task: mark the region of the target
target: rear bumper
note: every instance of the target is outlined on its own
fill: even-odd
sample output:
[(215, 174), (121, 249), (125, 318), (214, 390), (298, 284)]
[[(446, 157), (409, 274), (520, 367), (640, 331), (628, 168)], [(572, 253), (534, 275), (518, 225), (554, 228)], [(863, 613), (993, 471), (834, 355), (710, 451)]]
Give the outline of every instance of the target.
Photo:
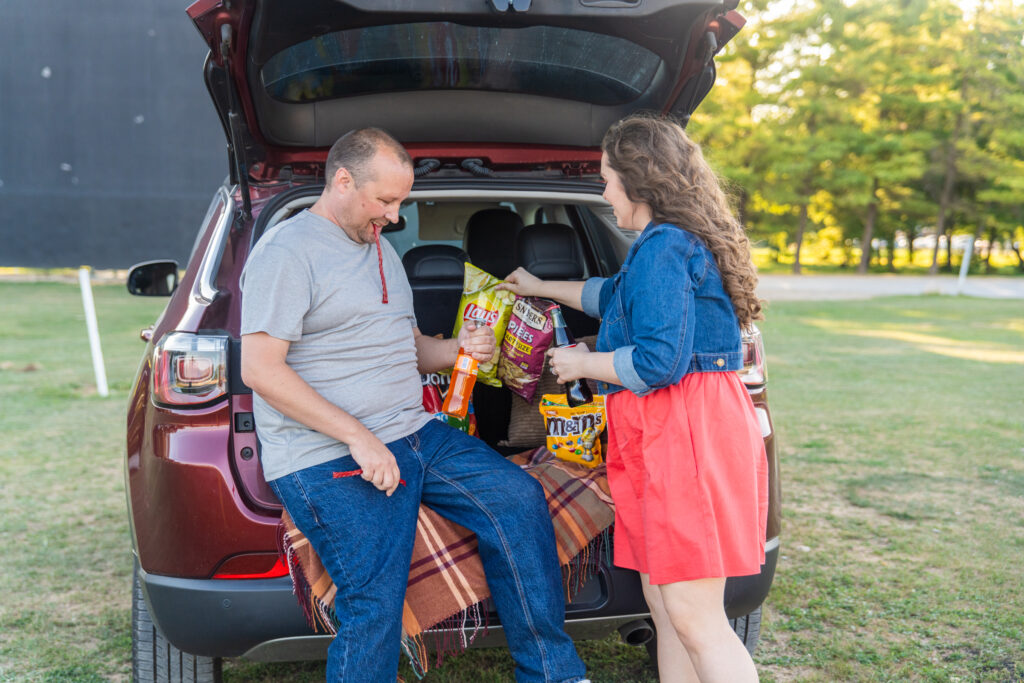
[(184, 652), (210, 657), (232, 657), (241, 656), (261, 643), (282, 638), (314, 636), (292, 591), (291, 578), (237, 580), (187, 579), (151, 574), (139, 569), (143, 592), (153, 622), (168, 641)]
[[(151, 618), (167, 640), (184, 652), (211, 657), (245, 657), (260, 661), (289, 661), (324, 658), (332, 636), (314, 633), (307, 624), (293, 592), (290, 578), (241, 580), (188, 579), (151, 574), (140, 569), (139, 576)], [(631, 571), (608, 567), (587, 583), (567, 610), (567, 629), (574, 638), (587, 639), (603, 637), (625, 622), (646, 616), (647, 612), (638, 577)], [(506, 641), (493, 613), (486, 636), (478, 639), (479, 645), (502, 645)]]
[(765, 549), (765, 562), (762, 566), (759, 574), (741, 577), (732, 577), (726, 580), (725, 595), (725, 605), (727, 617), (733, 619), (746, 615), (753, 611), (764, 602), (770, 590), (773, 580), (776, 567), (780, 545), (780, 540), (777, 536), (767, 541)]
[[(332, 636), (314, 633), (308, 626), (294, 594), (290, 578), (242, 580), (187, 579), (150, 574), (140, 569), (140, 578), (151, 618), (168, 641), (184, 652), (211, 657), (244, 657), (258, 661), (290, 661), (323, 659)], [(576, 640), (603, 638), (627, 622), (649, 617), (637, 573), (608, 566), (587, 583), (567, 609), (566, 630)], [(777, 539), (771, 539), (766, 550), (766, 562), (759, 575), (728, 579), (726, 587), (726, 611), (731, 619), (757, 609), (767, 594), (773, 578), (779, 546)], [(493, 615), (485, 636), (480, 630), (473, 646), (499, 646), (505, 643), (503, 631)]]

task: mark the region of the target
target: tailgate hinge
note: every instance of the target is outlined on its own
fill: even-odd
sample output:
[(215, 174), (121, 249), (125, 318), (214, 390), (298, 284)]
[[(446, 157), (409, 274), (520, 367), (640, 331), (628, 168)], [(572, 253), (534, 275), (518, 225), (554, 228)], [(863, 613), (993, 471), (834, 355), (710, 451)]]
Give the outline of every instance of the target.
[(578, 178), (582, 177), (587, 167), (586, 162), (570, 162), (562, 164), (562, 169), (563, 175), (572, 178)]

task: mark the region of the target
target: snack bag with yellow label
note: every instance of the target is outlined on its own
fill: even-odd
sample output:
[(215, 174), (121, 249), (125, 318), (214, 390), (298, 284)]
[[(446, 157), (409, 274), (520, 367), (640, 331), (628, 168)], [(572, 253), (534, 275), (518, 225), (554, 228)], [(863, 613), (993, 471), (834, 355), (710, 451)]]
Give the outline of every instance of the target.
[[(495, 290), (495, 286), (503, 281), (467, 262), (465, 266), (464, 287), (453, 335), (457, 337), (465, 320), (473, 320), (480, 324), (485, 324), (492, 328), (496, 342), (500, 345), (505, 333), (516, 297), (512, 292), (505, 290)], [(479, 363), (477, 381), (493, 386), (500, 387), (501, 383), (497, 376), (497, 359), (499, 354), (497, 352), (491, 361)]]
[(545, 421), (547, 449), (559, 459), (580, 464), (591, 468), (596, 467), (603, 462), (601, 450), (600, 435), (606, 426), (605, 395), (595, 395), (593, 402), (572, 408), (567, 405), (565, 394), (544, 394), (538, 408)]
[(547, 311), (554, 303), (548, 300), (531, 297), (520, 297), (515, 301), (512, 312), (501, 346), (498, 364), (498, 376), (509, 390), (519, 395), (528, 402), (532, 401), (544, 367), (545, 352), (550, 348), (554, 337), (554, 328)]

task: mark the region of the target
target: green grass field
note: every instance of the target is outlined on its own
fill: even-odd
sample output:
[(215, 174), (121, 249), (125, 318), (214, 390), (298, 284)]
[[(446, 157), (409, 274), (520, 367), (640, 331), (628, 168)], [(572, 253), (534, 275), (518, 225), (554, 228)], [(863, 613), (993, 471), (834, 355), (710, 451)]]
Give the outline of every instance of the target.
[[(769, 305), (763, 329), (768, 349), (771, 406), (780, 444), (785, 507), (782, 552), (773, 590), (765, 606), (764, 634), (755, 660), (765, 681), (1024, 681), (1024, 441), (1024, 319), (1021, 302), (938, 297)], [(127, 396), (143, 347), (137, 333), (158, 315), (166, 300), (130, 298), (121, 286), (96, 287), (95, 294), (112, 396), (104, 400), (95, 393), (80, 296), (74, 285), (0, 283), (0, 541), (0, 681), (84, 682), (127, 681), (130, 676), (130, 555), (122, 467)], [(579, 646), (596, 682), (655, 680), (644, 650), (621, 645), (616, 637)], [(510, 660), (502, 650), (476, 650), (451, 661), (424, 681), (512, 681)], [(224, 665), (226, 681), (318, 681), (324, 676), (321, 664), (266, 666), (231, 660)]]

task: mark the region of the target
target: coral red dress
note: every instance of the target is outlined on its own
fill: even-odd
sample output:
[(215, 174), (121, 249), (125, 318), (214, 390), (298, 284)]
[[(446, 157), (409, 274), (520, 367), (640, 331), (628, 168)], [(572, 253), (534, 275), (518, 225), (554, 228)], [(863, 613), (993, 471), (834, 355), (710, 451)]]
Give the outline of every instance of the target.
[(640, 397), (625, 389), (607, 397), (609, 444), (607, 459), (608, 480), (615, 506), (614, 564), (648, 574), (651, 584), (663, 584), (696, 579), (757, 574), (763, 561), (768, 502), (767, 462), (760, 426), (750, 397), (736, 372), (698, 372), (685, 375), (679, 383)]

